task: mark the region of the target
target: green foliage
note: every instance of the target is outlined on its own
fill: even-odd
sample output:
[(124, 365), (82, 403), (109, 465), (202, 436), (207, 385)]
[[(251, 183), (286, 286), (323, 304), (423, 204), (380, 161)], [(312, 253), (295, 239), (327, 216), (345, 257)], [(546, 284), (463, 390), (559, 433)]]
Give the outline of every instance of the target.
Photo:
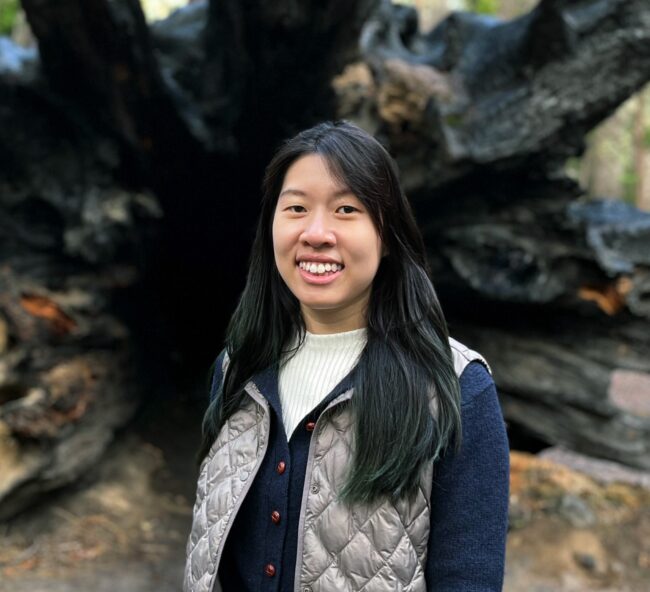
[(19, 7), (19, 0), (0, 0), (0, 35), (7, 35), (11, 34), (15, 22)]
[(498, 13), (499, 9), (499, 0), (471, 0), (469, 3), (469, 9), (476, 13), (494, 15)]
[(638, 180), (637, 175), (634, 169), (632, 162), (628, 162), (622, 177), (623, 195), (623, 200), (631, 204), (635, 204), (636, 200), (636, 191)]
[(582, 159), (577, 157), (569, 157), (565, 164), (565, 173), (570, 177), (578, 181), (580, 180), (581, 171)]

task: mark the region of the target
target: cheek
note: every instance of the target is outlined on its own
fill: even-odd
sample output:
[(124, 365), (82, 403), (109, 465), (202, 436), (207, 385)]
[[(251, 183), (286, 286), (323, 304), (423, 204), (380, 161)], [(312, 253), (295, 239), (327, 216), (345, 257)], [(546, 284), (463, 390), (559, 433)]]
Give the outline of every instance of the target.
[(281, 271), (287, 272), (288, 268), (293, 266), (293, 255), (292, 242), (289, 228), (280, 222), (276, 223), (275, 220), (272, 229), (272, 243), (275, 263), (277, 268)]
[(381, 258), (384, 247), (380, 237), (374, 226), (366, 230), (363, 243), (365, 247), (365, 256), (373, 262), (378, 265)]
[(272, 244), (274, 260), (276, 268), (280, 273), (282, 264), (281, 251), (280, 238), (278, 234), (278, 228), (274, 220), (272, 227)]
[(278, 253), (281, 248), (282, 239), (281, 226), (277, 221), (275, 217), (274, 217), (272, 225), (272, 241), (274, 253)]

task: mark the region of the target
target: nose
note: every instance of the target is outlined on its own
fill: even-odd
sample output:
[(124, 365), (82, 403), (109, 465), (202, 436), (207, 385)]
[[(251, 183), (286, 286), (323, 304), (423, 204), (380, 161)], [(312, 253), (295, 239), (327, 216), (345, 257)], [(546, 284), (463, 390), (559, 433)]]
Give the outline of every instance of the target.
[(320, 213), (315, 213), (304, 220), (306, 224), (300, 236), (301, 241), (315, 247), (326, 245), (334, 245), (336, 242), (336, 236), (330, 224), (329, 224), (326, 216)]

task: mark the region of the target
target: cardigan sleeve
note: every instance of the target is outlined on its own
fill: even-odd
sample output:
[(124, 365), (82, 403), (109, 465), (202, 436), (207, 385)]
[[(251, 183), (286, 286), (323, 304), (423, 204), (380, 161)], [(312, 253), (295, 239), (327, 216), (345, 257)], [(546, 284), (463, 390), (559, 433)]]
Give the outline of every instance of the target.
[(459, 453), (450, 452), (435, 466), (431, 502), (431, 522), (426, 569), (427, 589), (431, 592), (490, 592), (502, 590), (504, 573), (509, 487), (509, 449), (505, 426), (494, 383), (484, 366), (476, 361), (468, 365), (460, 379), (461, 390), (462, 442)]

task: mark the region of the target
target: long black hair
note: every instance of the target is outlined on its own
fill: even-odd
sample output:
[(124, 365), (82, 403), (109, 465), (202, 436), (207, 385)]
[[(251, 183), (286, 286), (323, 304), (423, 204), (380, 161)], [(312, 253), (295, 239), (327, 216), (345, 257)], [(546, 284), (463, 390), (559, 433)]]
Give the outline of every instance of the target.
[[(225, 421), (239, 408), (245, 398), (244, 385), (258, 372), (280, 361), (296, 334), (301, 344), (306, 332), (299, 304), (282, 279), (273, 260), (272, 225), (276, 203), (288, 168), (299, 158), (313, 153), (324, 157), (332, 174), (357, 196), (369, 211), (387, 253), (383, 256), (372, 285), (367, 311), (367, 341), (354, 374), (354, 393), (350, 403), (355, 430), (353, 458), (342, 498), (351, 502), (371, 502), (384, 495), (396, 499), (413, 494), (418, 488), (420, 471), (425, 463), (435, 461), (452, 442), (458, 447), (461, 438), (460, 391), (449, 343), (447, 326), (436, 294), (428, 274), (424, 244), (409, 203), (400, 186), (397, 167), (387, 151), (370, 135), (350, 122), (324, 122), (291, 138), (281, 146), (266, 169), (259, 221), (251, 255), (246, 285), (227, 330), (225, 346), (230, 359), (221, 390), (208, 407), (203, 422), (203, 440), (198, 459), (205, 457)], [(431, 399), (435, 398), (435, 413), (430, 412)]]

